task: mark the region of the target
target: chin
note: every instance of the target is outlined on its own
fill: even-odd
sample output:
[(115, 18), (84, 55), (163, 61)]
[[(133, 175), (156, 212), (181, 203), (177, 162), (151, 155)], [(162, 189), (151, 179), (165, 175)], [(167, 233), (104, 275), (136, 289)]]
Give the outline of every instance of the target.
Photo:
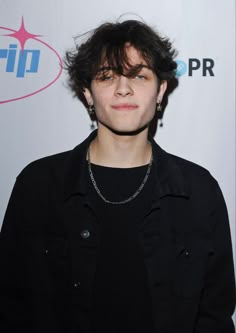
[(121, 135), (126, 136), (136, 135), (140, 133), (149, 127), (149, 123), (139, 127), (126, 127), (128, 128), (122, 127), (124, 128), (115, 127), (108, 125), (104, 123), (102, 123), (102, 125), (109, 129), (111, 132), (117, 135)]

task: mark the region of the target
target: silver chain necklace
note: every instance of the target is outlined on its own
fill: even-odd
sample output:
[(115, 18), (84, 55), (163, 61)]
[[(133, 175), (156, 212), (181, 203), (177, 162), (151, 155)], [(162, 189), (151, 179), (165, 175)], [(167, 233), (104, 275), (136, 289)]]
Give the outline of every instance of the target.
[(137, 190), (136, 189), (135, 193), (126, 199), (121, 201), (111, 201), (105, 198), (102, 194), (98, 187), (93, 174), (91, 165), (90, 156), (90, 147), (89, 145), (87, 153), (88, 159), (88, 169), (91, 181), (97, 193), (105, 203), (116, 205), (120, 204), (124, 204), (129, 202), (136, 198), (142, 190), (144, 186), (147, 181), (150, 174), (153, 160), (153, 155), (151, 152), (151, 157), (148, 166), (147, 171), (141, 184)]

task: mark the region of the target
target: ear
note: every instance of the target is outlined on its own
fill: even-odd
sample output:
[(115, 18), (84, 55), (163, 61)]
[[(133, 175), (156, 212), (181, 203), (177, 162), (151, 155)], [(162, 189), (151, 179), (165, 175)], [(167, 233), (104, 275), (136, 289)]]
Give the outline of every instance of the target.
[(87, 88), (85, 88), (84, 91), (84, 95), (86, 99), (88, 104), (91, 105), (95, 104), (93, 103), (93, 99), (91, 91)]
[(157, 97), (157, 103), (161, 103), (162, 100), (164, 95), (167, 88), (167, 81), (165, 80), (163, 81), (162, 81), (160, 85), (159, 90)]

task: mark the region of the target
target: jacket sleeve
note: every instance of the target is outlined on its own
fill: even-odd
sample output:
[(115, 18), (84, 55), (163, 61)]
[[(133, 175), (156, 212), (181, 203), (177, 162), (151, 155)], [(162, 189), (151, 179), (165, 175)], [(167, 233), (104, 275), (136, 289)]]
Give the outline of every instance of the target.
[(213, 188), (214, 188), (211, 194), (212, 206), (210, 216), (210, 223), (211, 223), (213, 254), (209, 258), (208, 267), (206, 276), (204, 289), (202, 295), (199, 311), (198, 320), (196, 326), (196, 333), (234, 333), (235, 331), (234, 324), (232, 318), (235, 306), (235, 283), (232, 248), (229, 223), (227, 211), (224, 199), (221, 191), (216, 181), (214, 181)]
[(1, 265), (0, 280), (0, 333), (13, 332), (32, 332), (31, 322), (32, 320), (30, 298), (30, 285), (27, 278), (26, 266), (24, 262), (25, 258), (24, 241), (24, 230), (23, 226), (24, 216), (24, 212), (30, 204), (29, 194), (26, 194), (28, 190), (24, 185), (21, 179), (17, 179), (10, 198), (0, 234), (0, 261)]

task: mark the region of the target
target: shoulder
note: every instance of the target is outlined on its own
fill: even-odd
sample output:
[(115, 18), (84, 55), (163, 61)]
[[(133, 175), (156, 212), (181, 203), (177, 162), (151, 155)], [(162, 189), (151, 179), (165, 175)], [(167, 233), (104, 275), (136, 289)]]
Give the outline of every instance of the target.
[(96, 134), (96, 132), (92, 132), (86, 139), (77, 145), (74, 149), (52, 155), (41, 158), (30, 163), (21, 171), (16, 180), (28, 181), (27, 182), (33, 181), (40, 182), (40, 181), (44, 182), (48, 179), (56, 179), (61, 182), (66, 173), (70, 172), (72, 166), (73, 171), (76, 172), (81, 163), (85, 158), (88, 143), (91, 141)]
[(194, 202), (197, 203), (199, 209), (203, 208), (211, 214), (221, 207), (223, 211), (227, 211), (225, 200), (222, 191), (218, 182), (209, 171), (205, 168), (195, 163), (180, 157), (170, 154), (169, 153), (169, 158), (175, 162), (179, 169), (182, 175), (184, 181), (189, 191), (190, 197), (191, 198), (190, 202)]
[(167, 154), (169, 155), (169, 159), (173, 161), (173, 162), (177, 164), (183, 175), (187, 180), (192, 181), (196, 180), (201, 181), (205, 181), (207, 180), (215, 182), (216, 181), (215, 179), (209, 171), (209, 170), (202, 166), (196, 163), (178, 156), (168, 153)]
[(214, 197), (220, 190), (219, 185), (217, 181), (209, 171), (204, 167), (198, 164), (183, 158), (167, 152), (158, 146), (159, 152), (163, 164), (162, 169), (164, 174), (165, 173), (167, 178), (171, 182), (179, 185), (187, 190), (191, 197), (206, 198)]
[(179, 167), (184, 178), (189, 184), (191, 186), (200, 187), (204, 187), (205, 190), (208, 186), (210, 189), (215, 188), (219, 187), (217, 180), (215, 178), (208, 169), (194, 162), (190, 161), (178, 156), (172, 155), (174, 154), (169, 154), (171, 159), (173, 159), (175, 162)]
[[(211, 229), (208, 230), (213, 230), (216, 225), (222, 224), (228, 227), (228, 215), (225, 200), (220, 187), (217, 181), (207, 169), (195, 163), (180, 157), (164, 152), (166, 155), (165, 160), (170, 164), (169, 169), (172, 174), (170, 178), (170, 183), (177, 185), (180, 191), (175, 193), (182, 195), (186, 200), (182, 201), (183, 206), (179, 206), (184, 209), (189, 208), (194, 217), (192, 221), (196, 221), (198, 226), (203, 226)], [(184, 191), (180, 192), (182, 188)], [(217, 216), (220, 218), (213, 218)], [(179, 205), (180, 205), (180, 201), (178, 200)], [(207, 220), (204, 218), (207, 217)]]
[(41, 158), (34, 161), (33, 161), (24, 167), (17, 177), (17, 180), (22, 180), (22, 181), (26, 180), (30, 181), (34, 180), (37, 175), (37, 180), (42, 180), (56, 173), (60, 173), (64, 169), (66, 161), (69, 157), (72, 151), (71, 150), (65, 152), (59, 153)]

